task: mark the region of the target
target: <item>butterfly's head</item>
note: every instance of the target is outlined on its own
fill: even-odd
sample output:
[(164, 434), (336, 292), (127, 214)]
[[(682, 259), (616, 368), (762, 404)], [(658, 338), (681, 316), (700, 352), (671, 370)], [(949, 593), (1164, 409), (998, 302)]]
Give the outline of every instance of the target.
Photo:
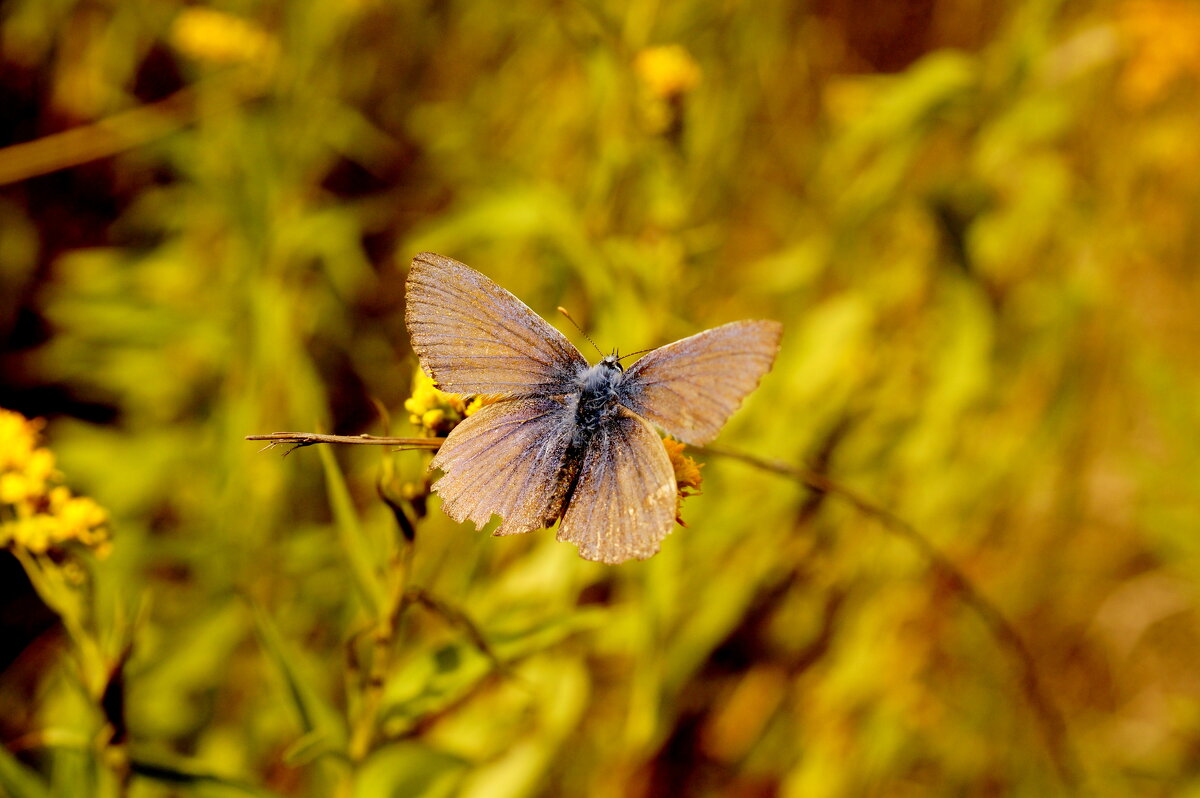
[(620, 362), (620, 357), (615, 351), (614, 353), (603, 357), (599, 362), (599, 365), (607, 369), (615, 370), (619, 372), (623, 372), (624, 368)]

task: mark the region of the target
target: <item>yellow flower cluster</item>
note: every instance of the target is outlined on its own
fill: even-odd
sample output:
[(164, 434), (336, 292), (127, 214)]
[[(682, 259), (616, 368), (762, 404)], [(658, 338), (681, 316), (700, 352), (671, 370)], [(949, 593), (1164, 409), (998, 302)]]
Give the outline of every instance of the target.
[(61, 484), (62, 476), (56, 469), (53, 453), (37, 445), (41, 423), (11, 411), (0, 409), (0, 546), (20, 548), (36, 555), (63, 549), (67, 543), (76, 542), (94, 550), (98, 556), (104, 556), (110, 548), (106, 511), (89, 498), (73, 496), (70, 490)]
[(432, 379), (422, 370), (418, 369), (414, 379), (411, 397), (405, 401), (405, 408), (410, 414), (410, 421), (429, 435), (437, 437), (444, 436), (465, 418), (471, 415), (481, 407), (496, 401), (496, 396), (466, 396), (447, 393), (438, 389)]

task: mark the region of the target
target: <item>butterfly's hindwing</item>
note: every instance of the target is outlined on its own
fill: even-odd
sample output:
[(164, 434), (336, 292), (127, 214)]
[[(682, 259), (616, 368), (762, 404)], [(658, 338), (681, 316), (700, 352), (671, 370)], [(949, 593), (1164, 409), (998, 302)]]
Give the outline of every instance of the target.
[(658, 552), (661, 541), (673, 528), (676, 511), (676, 483), (671, 463), (661, 440), (646, 421), (629, 412), (606, 420), (591, 437), (584, 450), (582, 466), (557, 534), (558, 539), (576, 544), (584, 558), (614, 565), (632, 559), (645, 559)]
[(529, 398), (497, 402), (483, 407), (453, 429), (430, 465), (445, 472), (433, 487), (442, 499), (444, 511), (458, 522), (470, 520), (482, 528), (494, 514), (504, 519), (495, 534), (517, 534), (549, 526), (561, 513), (564, 494), (571, 475), (569, 465), (564, 463), (572, 439), (574, 409), (552, 398)]

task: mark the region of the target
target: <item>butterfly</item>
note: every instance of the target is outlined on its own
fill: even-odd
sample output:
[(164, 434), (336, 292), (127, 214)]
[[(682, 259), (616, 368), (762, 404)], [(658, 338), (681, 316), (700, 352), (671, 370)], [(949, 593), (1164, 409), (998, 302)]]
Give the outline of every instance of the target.
[(495, 535), (520, 534), (558, 524), (557, 539), (575, 544), (583, 558), (610, 564), (652, 557), (675, 525), (677, 484), (669, 457), (654, 425), (681, 441), (699, 446), (713, 439), (741, 401), (773, 366), (783, 328), (775, 321), (739, 321), (720, 326), (653, 350), (625, 369), (615, 353), (593, 365), (557, 330), (506, 289), (458, 261), (427, 252), (415, 256), (406, 281), (406, 325), (420, 365), (442, 391), (456, 394), (495, 395), (499, 398), (470, 415), (450, 432), (429, 466), (444, 473), (433, 485), (448, 516), (461, 523), (470, 520), (480, 529), (496, 514), (502, 519)]

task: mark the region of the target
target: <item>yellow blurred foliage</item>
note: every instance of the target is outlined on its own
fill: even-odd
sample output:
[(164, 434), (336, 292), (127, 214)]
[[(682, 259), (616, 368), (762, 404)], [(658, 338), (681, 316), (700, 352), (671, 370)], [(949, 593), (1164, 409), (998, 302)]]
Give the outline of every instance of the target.
[[(1018, 3), (848, 2), (508, 3), (8, 0), (0, 23), (0, 401), (0, 473), (0, 795), (160, 798), (223, 793), (304, 798), (624, 796), (1064, 796), (1172, 798), (1200, 791), (1194, 753), (1200, 749), (1200, 411), (1200, 204), (1200, 10), (1186, 0), (1030, 0)], [(405, 268), (424, 249), (466, 261), (550, 319), (562, 304), (604, 349), (647, 350), (738, 318), (779, 319), (786, 330), (775, 366), (707, 450), (666, 441), (688, 520), (651, 560), (610, 568), (581, 560), (550, 531), (494, 537), (448, 519), (430, 492), (429, 451), (303, 446), (284, 459), (242, 436), (279, 430), (385, 434), (397, 412), (427, 438), (441, 436), (492, 398), (445, 395), (417, 368), (403, 320)]]
[(1119, 86), (1122, 99), (1131, 106), (1140, 108), (1158, 101), (1181, 79), (1189, 79), (1194, 86), (1200, 83), (1200, 8), (1185, 0), (1129, 0), (1119, 6), (1116, 17), (1117, 28), (1125, 44), (1128, 55)]

